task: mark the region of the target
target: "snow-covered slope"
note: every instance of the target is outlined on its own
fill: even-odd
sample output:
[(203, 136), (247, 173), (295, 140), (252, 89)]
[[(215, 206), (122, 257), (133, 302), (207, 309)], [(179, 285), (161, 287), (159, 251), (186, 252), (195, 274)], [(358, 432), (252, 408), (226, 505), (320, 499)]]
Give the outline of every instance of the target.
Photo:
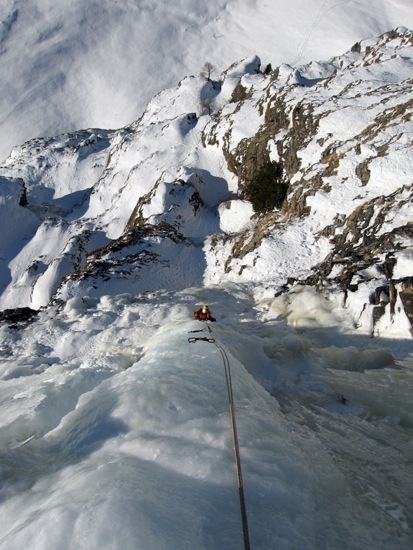
[[(411, 253), (411, 116), (412, 33), (402, 27), (377, 39), (356, 43), (349, 53), (326, 62), (313, 62), (295, 69), (287, 64), (264, 73), (257, 56), (231, 66), (218, 81), (193, 76), (183, 79), (177, 87), (160, 92), (149, 104), (141, 119), (117, 131), (92, 130), (32, 141), (16, 148), (0, 170), (7, 193), (3, 197), (1, 221), (11, 237), (2, 244), (2, 308), (46, 306), (53, 297), (65, 300), (75, 295), (97, 296), (115, 292), (142, 292), (160, 289), (181, 290), (187, 287), (231, 282), (253, 284), (260, 299), (271, 297), (292, 281), (329, 286), (341, 305), (353, 308), (354, 322), (372, 331), (372, 316), (378, 314), (371, 297), (379, 287), (388, 295), (385, 328), (391, 330), (395, 311), (405, 315), (401, 306), (402, 286), (411, 275), (408, 258)], [(281, 210), (255, 215), (247, 196), (261, 168), (276, 160), (289, 187)]]
[(217, 75), (235, 60), (258, 54), (265, 64), (301, 63), (316, 59), (326, 59), (345, 51), (357, 40), (374, 36), (400, 25), (413, 26), (410, 0), (375, 0), (373, 8), (368, 0), (353, 2), (329, 0), (281, 0), (274, 2), (243, 0), (215, 0), (202, 4), (195, 0), (182, 0), (178, 2), (123, 0), (75, 0), (57, 3), (53, 0), (1, 0), (0, 12), (0, 160), (6, 158), (12, 147), (34, 137), (47, 136), (89, 127), (117, 128), (136, 120), (154, 94), (173, 85), (185, 76), (199, 73), (205, 61), (209, 60), (217, 68)]

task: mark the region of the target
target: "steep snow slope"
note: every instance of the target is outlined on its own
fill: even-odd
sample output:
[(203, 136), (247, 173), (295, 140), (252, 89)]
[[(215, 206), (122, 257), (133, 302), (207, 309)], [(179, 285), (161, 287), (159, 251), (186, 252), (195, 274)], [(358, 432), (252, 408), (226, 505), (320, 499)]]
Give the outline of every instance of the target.
[[(402, 286), (410, 278), (411, 218), (408, 204), (411, 199), (412, 135), (411, 115), (412, 33), (402, 28), (375, 39), (356, 44), (349, 53), (326, 62), (313, 63), (295, 69), (285, 64), (268, 74), (263, 74), (258, 56), (250, 58), (227, 69), (218, 81), (192, 76), (152, 99), (140, 120), (118, 131), (105, 132), (93, 130), (38, 140), (16, 147), (0, 173), (14, 193), (3, 197), (2, 216), (4, 225), (11, 212), (16, 220), (27, 210), (23, 225), (12, 223), (14, 248), (8, 242), (3, 245), (2, 308), (46, 306), (53, 296), (65, 300), (74, 295), (102, 295), (106, 287), (119, 292), (142, 292), (164, 288), (181, 290), (187, 287), (228, 282), (253, 283), (260, 298), (271, 297), (293, 280), (330, 287), (340, 303), (354, 308), (354, 323), (372, 331), (372, 318), (381, 312), (370, 296), (380, 289), (389, 297), (384, 328), (391, 330), (394, 314), (402, 311)], [(282, 208), (260, 216), (252, 216), (251, 204), (244, 199), (260, 168), (270, 161), (278, 161), (290, 186)]]
[(186, 75), (199, 73), (206, 59), (211, 61), (219, 73), (235, 60), (258, 54), (265, 64), (302, 63), (314, 59), (325, 59), (345, 51), (357, 40), (377, 35), (398, 25), (413, 25), (410, 0), (376, 0), (373, 8), (368, 0), (351, 1), (321, 0), (282, 0), (275, 3), (249, 0), (215, 0), (201, 4), (194, 0), (181, 0), (177, 2), (124, 0), (120, 2), (109, 0), (75, 0), (57, 3), (53, 0), (2, 0), (0, 7), (0, 66), (2, 77), (0, 85), (0, 160), (5, 159), (12, 147), (34, 137), (47, 136), (88, 127), (117, 128), (129, 123), (141, 114), (146, 104), (154, 94), (176, 83)]

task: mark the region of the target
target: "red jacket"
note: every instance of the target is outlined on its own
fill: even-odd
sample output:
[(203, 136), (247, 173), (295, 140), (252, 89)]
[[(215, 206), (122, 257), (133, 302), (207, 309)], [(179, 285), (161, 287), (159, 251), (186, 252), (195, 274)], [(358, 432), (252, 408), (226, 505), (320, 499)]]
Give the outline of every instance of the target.
[(194, 317), (202, 321), (211, 320), (211, 314), (209, 310), (208, 310), (205, 312), (202, 311), (202, 308), (201, 308), (194, 312)]

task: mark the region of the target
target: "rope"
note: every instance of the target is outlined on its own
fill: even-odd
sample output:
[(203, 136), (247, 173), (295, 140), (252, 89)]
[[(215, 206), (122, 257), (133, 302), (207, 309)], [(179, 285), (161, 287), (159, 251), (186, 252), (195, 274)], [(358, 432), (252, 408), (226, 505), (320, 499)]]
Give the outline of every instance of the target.
[[(198, 341), (203, 341), (214, 344), (219, 350), (223, 361), (226, 380), (232, 430), (236, 470), (240, 505), (241, 518), (242, 522), (244, 546), (244, 550), (250, 550), (250, 546), (248, 525), (242, 474), (241, 463), (235, 413), (231, 374), (229, 359), (224, 349), (214, 338), (200, 337), (190, 337), (187, 342), (194, 343)], [(210, 335), (212, 331), (208, 323), (207, 328)], [(202, 332), (203, 330), (189, 331), (192, 332)]]

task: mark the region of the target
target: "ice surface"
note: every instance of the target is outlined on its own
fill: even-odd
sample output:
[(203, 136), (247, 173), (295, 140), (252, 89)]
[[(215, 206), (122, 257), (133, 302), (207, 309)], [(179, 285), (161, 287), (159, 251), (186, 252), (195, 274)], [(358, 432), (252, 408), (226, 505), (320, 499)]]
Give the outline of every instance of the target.
[[(200, 340), (189, 344), (188, 337), (213, 337), (225, 351), (230, 363), (251, 545), (255, 548), (374, 548), (388, 549), (397, 538), (399, 548), (410, 548), (412, 517), (409, 464), (402, 459), (411, 448), (412, 413), (409, 387), (411, 360), (404, 351), (404, 365), (397, 364), (390, 350), (372, 347), (373, 341), (344, 335), (315, 299), (308, 306), (321, 321), (317, 327), (315, 321), (298, 330), (285, 324), (278, 304), (253, 306), (253, 299), (243, 287), (192, 289), (175, 294), (160, 292), (138, 296), (128, 294), (69, 300), (62, 310), (45, 310), (36, 321), (18, 330), (1, 326), (0, 337), (2, 360), (0, 367), (0, 484), (2, 528), (0, 548), (34, 548), (192, 549), (241, 548), (243, 543), (227, 392), (222, 357), (217, 345)], [(191, 320), (192, 311), (206, 300), (218, 321), (209, 326)], [(298, 300), (296, 315), (304, 305)]]

